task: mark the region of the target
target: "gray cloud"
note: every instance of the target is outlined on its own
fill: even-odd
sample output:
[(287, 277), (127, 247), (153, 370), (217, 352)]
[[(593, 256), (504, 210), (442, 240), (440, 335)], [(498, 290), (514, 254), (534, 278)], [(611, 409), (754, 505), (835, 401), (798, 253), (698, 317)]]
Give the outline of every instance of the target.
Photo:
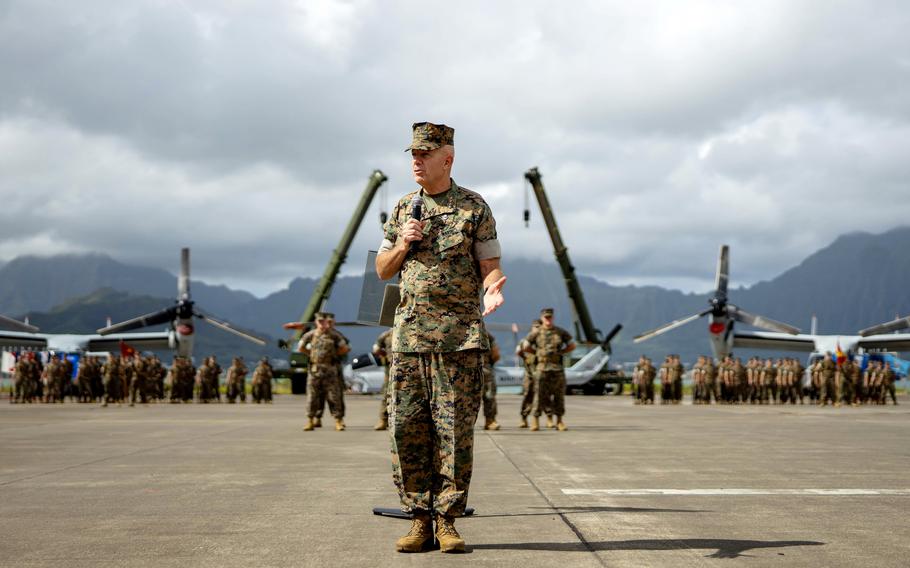
[[(898, 2), (815, 2), (594, 2), (557, 5), (547, 2), (459, 3), (457, 10), (432, 10), (415, 2), (323, 1), (268, 3), (80, 2), (78, 6), (35, 1), (0, 4), (0, 172), (2, 261), (20, 254), (99, 250), (119, 258), (174, 269), (179, 246), (193, 246), (195, 276), (266, 293), (297, 275), (319, 275), (372, 169), (381, 167), (389, 177), (389, 203), (412, 187), (404, 147), (413, 120), (442, 120), (457, 127), (457, 181), (485, 193), (496, 215), (507, 255), (551, 259), (550, 246), (535, 207), (531, 229), (522, 228), (523, 171), (539, 165), (578, 270), (615, 283), (661, 284), (702, 291), (711, 285), (717, 247), (732, 244), (734, 284), (770, 278), (846, 231), (888, 229), (908, 219), (906, 147), (910, 141), (908, 7)], [(380, 239), (374, 203), (345, 270), (360, 270), (365, 252)]]

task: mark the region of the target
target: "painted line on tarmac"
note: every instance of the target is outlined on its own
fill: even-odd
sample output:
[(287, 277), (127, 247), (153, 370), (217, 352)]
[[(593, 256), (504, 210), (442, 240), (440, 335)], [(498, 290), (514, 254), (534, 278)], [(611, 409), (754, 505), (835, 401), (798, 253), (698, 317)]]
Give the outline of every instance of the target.
[(563, 494), (573, 496), (705, 496), (773, 496), (777, 495), (792, 496), (910, 496), (910, 489), (823, 489), (819, 488), (793, 489), (762, 489), (740, 488), (714, 489), (580, 489), (562, 488)]

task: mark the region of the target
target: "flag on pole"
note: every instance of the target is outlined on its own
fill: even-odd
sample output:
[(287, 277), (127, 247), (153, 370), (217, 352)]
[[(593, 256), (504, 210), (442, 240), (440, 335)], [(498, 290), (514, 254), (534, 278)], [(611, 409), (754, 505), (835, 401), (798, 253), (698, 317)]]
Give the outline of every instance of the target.
[(842, 350), (840, 346), (838, 341), (836, 344), (835, 354), (837, 366), (839, 367), (843, 365), (847, 358), (845, 353)]
[(121, 357), (125, 358), (129, 358), (134, 356), (136, 352), (134, 348), (128, 345), (122, 338), (119, 342), (120, 352)]

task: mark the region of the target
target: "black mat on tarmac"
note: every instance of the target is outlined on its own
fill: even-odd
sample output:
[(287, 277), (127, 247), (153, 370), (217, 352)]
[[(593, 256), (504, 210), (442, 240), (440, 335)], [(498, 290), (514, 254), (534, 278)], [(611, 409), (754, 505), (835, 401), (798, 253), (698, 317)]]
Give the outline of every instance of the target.
[(322, 430), (303, 433), (304, 398), (285, 396), (272, 405), (160, 405), (101, 408), (95, 405), (0, 405), (0, 566), (142, 567), (462, 565), (481, 566), (906, 566), (910, 557), (910, 448), (910, 405), (866, 408), (634, 406), (627, 397), (567, 397), (569, 432), (518, 430), (518, 396), (500, 395), (500, 432), (477, 430), (475, 472), (470, 502), (477, 512), (457, 524), (468, 544), (467, 556), (445, 556), (436, 551), (412, 555), (394, 553), (394, 540), (408, 530), (408, 521), (373, 515), (373, 507), (395, 507), (398, 499), (391, 481), (388, 433), (372, 431), (379, 407), (376, 397), (347, 396), (348, 431), (334, 432), (330, 419)]

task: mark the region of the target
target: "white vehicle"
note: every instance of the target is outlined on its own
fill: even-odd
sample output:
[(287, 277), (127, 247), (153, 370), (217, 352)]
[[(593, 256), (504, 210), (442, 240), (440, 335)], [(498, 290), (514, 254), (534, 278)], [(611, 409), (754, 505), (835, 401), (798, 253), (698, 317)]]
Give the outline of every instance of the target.
[[(599, 345), (594, 347), (573, 364), (565, 369), (567, 390), (579, 389), (586, 393), (603, 394), (605, 381), (597, 376), (606, 369), (610, 354)], [(366, 353), (354, 357), (350, 364), (344, 366), (343, 372), (345, 381), (352, 392), (365, 394), (381, 393), (385, 370), (377, 362), (372, 354)], [(525, 371), (523, 367), (493, 365), (497, 387), (522, 386)]]

